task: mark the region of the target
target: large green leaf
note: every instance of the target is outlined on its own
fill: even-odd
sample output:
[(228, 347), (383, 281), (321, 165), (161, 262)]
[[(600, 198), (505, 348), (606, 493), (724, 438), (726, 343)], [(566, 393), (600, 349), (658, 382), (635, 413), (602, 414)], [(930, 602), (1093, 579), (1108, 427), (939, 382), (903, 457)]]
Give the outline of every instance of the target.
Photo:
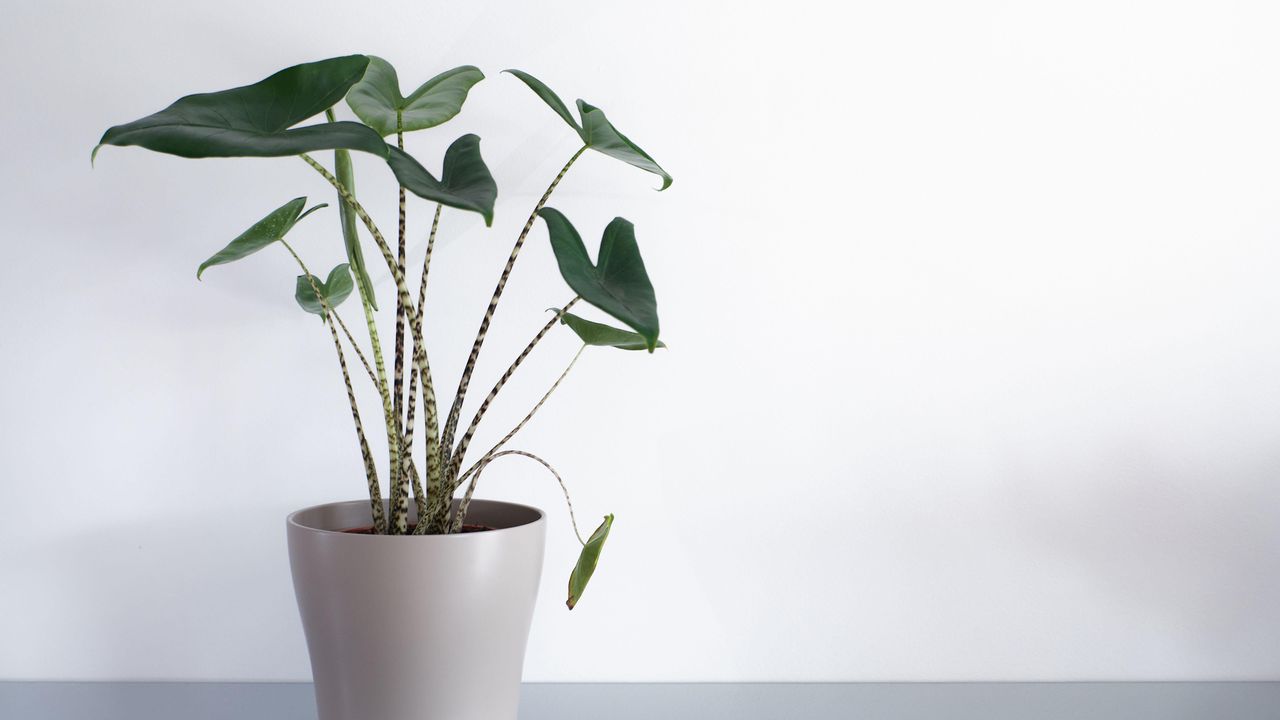
[(593, 265), (587, 250), (576, 230), (562, 213), (548, 206), (538, 212), (547, 224), (551, 242), (561, 273), (567, 284), (585, 300), (631, 327), (644, 338), (647, 349), (651, 352), (657, 347), (659, 327), (655, 296), (636, 243), (633, 224), (622, 218), (615, 218), (605, 229), (597, 255), (598, 264)]
[(610, 533), (614, 517), (610, 514), (605, 516), (601, 525), (595, 530), (587, 541), (572, 572), (569, 580), (567, 606), (571, 610), (576, 606), (597, 566), (601, 550)]
[(386, 60), (370, 55), (369, 65), (362, 80), (352, 87), (347, 96), (347, 103), (363, 122), (385, 137), (394, 134), (399, 130), (406, 132), (428, 128), (444, 123), (459, 113), (470, 89), (485, 76), (475, 66), (462, 66), (443, 72), (424, 83), (407, 98), (401, 95), (396, 71)]
[[(648, 344), (644, 337), (635, 333), (585, 319), (570, 313), (564, 313), (561, 317), (561, 322), (571, 328), (586, 345), (597, 346), (613, 347), (625, 350), (648, 350)], [(657, 347), (666, 348), (665, 344), (659, 340)]]
[(189, 158), (246, 156), (263, 157), (288, 156), (321, 149), (346, 148), (361, 150), (386, 158), (386, 145), (377, 132), (357, 122), (335, 122), (290, 129), (294, 125), (320, 113), (342, 99), (364, 73), (370, 59), (360, 54), (293, 66), (251, 85), (218, 92), (185, 96), (157, 113), (107, 130), (94, 150), (94, 156), (102, 145), (135, 146)]
[(607, 119), (603, 111), (579, 99), (576, 103), (582, 123), (575, 121), (565, 104), (556, 93), (535, 77), (520, 70), (511, 69), (503, 71), (513, 74), (529, 87), (578, 134), (586, 146), (607, 155), (659, 176), (664, 181), (660, 190), (668, 188), (672, 182), (672, 177), (645, 152), (614, 127)]
[(468, 133), (454, 141), (445, 153), (441, 178), (439, 182), (410, 155), (390, 146), (388, 162), (401, 185), (419, 196), (451, 207), (478, 212), (483, 216), (487, 225), (491, 225), (497, 193), (497, 186), (479, 151), (480, 137)]
[(307, 197), (300, 197), (292, 200), (268, 214), (200, 265), (197, 271), (197, 278), (200, 279), (203, 271), (209, 267), (228, 263), (241, 259), (283, 238), (301, 218), (327, 205), (320, 204), (303, 213)]
[(325, 310), (312, 285), (313, 279), (329, 308), (335, 308), (343, 302), (355, 288), (347, 263), (336, 266), (329, 274), (326, 280), (322, 282), (316, 276), (309, 280), (307, 275), (299, 275), (296, 280), (295, 299), (304, 310), (313, 314), (324, 316)]

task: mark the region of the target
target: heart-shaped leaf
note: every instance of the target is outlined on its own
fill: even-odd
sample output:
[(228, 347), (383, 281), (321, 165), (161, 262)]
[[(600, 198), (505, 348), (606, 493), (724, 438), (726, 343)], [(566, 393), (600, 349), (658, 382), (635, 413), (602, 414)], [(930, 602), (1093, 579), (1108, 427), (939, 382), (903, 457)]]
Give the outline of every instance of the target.
[(401, 185), (420, 197), (442, 203), (448, 206), (480, 213), (484, 217), (486, 225), (491, 225), (497, 193), (497, 186), (479, 151), (480, 137), (468, 133), (454, 141), (445, 153), (441, 180), (437, 181), (417, 160), (397, 148), (388, 146), (390, 153), (388, 162)]
[(586, 146), (661, 177), (663, 181), (660, 191), (669, 188), (673, 178), (644, 151), (615, 128), (607, 119), (603, 111), (579, 99), (577, 105), (581, 122), (575, 121), (564, 102), (549, 87), (533, 76), (520, 70), (511, 69), (503, 71), (513, 74), (529, 87), (578, 134)]
[(299, 197), (274, 210), (200, 265), (196, 277), (200, 279), (203, 271), (209, 267), (228, 263), (241, 259), (283, 238), (299, 220), (314, 211), (328, 205), (320, 204), (302, 213), (307, 197)]
[(592, 534), (583, 547), (578, 560), (569, 579), (567, 606), (571, 610), (576, 606), (597, 566), (601, 550), (610, 533), (614, 517), (611, 513), (604, 517), (604, 521)]
[(347, 96), (347, 103), (363, 122), (385, 137), (400, 131), (406, 132), (428, 128), (444, 123), (459, 113), (470, 89), (485, 76), (475, 66), (463, 66), (446, 71), (430, 79), (406, 98), (401, 95), (396, 71), (387, 61), (375, 56), (369, 56), (369, 65), (362, 80), (353, 86)]
[[(570, 313), (563, 313), (560, 318), (562, 323), (571, 328), (586, 345), (613, 347), (625, 350), (648, 350), (648, 344), (644, 337), (635, 333), (585, 319)], [(665, 344), (659, 340), (656, 347), (665, 348)]]
[(355, 288), (348, 264), (344, 263), (336, 266), (329, 274), (326, 280), (322, 283), (317, 276), (309, 280), (307, 275), (299, 275), (296, 280), (295, 299), (302, 308), (309, 313), (325, 316), (325, 307), (317, 296), (312, 284), (313, 279), (329, 308), (335, 308), (343, 302)]
[(376, 131), (356, 122), (335, 122), (290, 129), (295, 124), (320, 113), (342, 99), (365, 72), (369, 59), (364, 55), (352, 55), (293, 66), (251, 85), (218, 92), (185, 96), (157, 113), (107, 130), (94, 150), (94, 156), (102, 145), (139, 146), (159, 152), (190, 158), (247, 156), (262, 157), (288, 156), (321, 149), (346, 148), (361, 150), (386, 158), (388, 147)]
[(644, 338), (646, 348), (651, 352), (657, 347), (659, 327), (655, 296), (636, 243), (633, 224), (619, 217), (610, 222), (604, 231), (597, 256), (599, 264), (593, 265), (586, 248), (576, 230), (562, 213), (548, 206), (538, 212), (548, 226), (551, 244), (562, 275), (570, 287), (584, 299), (632, 328)]

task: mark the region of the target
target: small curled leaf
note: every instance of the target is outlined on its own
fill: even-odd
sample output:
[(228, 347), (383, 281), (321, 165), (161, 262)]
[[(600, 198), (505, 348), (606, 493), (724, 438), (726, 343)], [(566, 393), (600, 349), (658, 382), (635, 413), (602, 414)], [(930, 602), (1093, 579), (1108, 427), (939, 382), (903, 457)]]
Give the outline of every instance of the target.
[(567, 607), (571, 610), (576, 606), (597, 566), (601, 550), (610, 533), (614, 517), (611, 513), (604, 517), (604, 521), (592, 534), (583, 547), (578, 560), (570, 576), (568, 591)]

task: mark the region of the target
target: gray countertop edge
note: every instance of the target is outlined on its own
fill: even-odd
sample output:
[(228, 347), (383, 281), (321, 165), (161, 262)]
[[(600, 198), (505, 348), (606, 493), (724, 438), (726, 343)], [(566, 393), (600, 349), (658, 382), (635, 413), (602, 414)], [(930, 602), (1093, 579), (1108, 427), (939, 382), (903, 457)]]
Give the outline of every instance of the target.
[[(975, 720), (1125, 720), (1148, 718), (1163, 720), (1273, 720), (1280, 717), (1280, 681), (1104, 681), (1096, 682), (925, 682), (579, 683), (526, 683), (522, 689), (520, 720), (570, 720), (600, 717), (605, 711), (611, 720), (773, 720), (818, 720), (860, 718)], [(316, 720), (309, 682), (106, 682), (0, 681), (0, 718), (7, 720), (180, 720)]]

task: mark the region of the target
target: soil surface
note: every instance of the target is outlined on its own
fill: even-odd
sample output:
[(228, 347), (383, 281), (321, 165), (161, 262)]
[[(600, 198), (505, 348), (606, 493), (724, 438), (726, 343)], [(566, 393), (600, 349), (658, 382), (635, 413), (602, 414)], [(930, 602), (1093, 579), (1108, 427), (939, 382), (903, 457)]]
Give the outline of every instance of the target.
[[(372, 526), (365, 526), (363, 527), (351, 528), (343, 530), (340, 532), (351, 534), (355, 534), (372, 535), (376, 534)], [(461, 531), (463, 533), (483, 532), (493, 530), (493, 527), (471, 524), (464, 524)], [(409, 529), (411, 533), (417, 525), (410, 525)]]

